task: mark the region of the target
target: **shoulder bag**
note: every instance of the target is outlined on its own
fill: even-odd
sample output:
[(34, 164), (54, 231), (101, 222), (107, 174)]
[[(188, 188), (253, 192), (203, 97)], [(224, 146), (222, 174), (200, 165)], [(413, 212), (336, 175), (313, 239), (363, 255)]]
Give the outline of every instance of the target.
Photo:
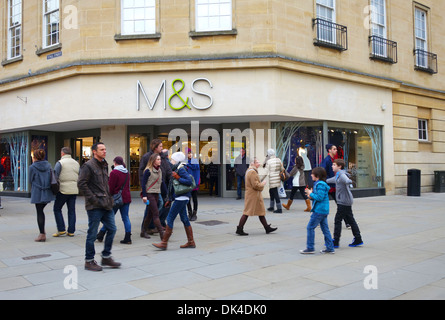
[(53, 169), (51, 169), (51, 173), (50, 188), (53, 194), (56, 196), (60, 189), (60, 185), (59, 181), (56, 177), (55, 173)]
[[(190, 174), (186, 171), (187, 173), (190, 177), (192, 181), (192, 183), (190, 186), (186, 185), (180, 183), (179, 180), (172, 178), (173, 181), (172, 182), (174, 191), (176, 196), (182, 195), (192, 191), (192, 190), (196, 188), (196, 183), (192, 175)], [(179, 170), (179, 167), (176, 171), (177, 174)]]
[(124, 184), (123, 184), (118, 193), (113, 195), (114, 207), (120, 208), (124, 203), (123, 202), (122, 193), (123, 189), (126, 184), (128, 178), (128, 174), (127, 173), (125, 180)]

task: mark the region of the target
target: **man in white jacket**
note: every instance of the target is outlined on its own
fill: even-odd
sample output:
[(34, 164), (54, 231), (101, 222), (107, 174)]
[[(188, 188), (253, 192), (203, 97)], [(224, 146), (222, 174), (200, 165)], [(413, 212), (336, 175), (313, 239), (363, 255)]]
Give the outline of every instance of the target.
[[(67, 147), (61, 148), (61, 159), (56, 164), (54, 168), (55, 173), (60, 185), (60, 189), (55, 200), (53, 209), (58, 231), (52, 236), (57, 237), (67, 235), (73, 237), (75, 230), (76, 218), (75, 205), (77, 196), (79, 192), (77, 185), (78, 176), (80, 167), (78, 162), (71, 157), (71, 148)], [(66, 231), (64, 219), (62, 213), (62, 208), (66, 202), (67, 206), (68, 212), (68, 229)]]
[[(280, 173), (284, 168), (282, 163), (280, 159), (276, 157), (275, 152), (272, 148), (267, 151), (266, 163), (264, 165), (267, 171), (269, 179), (269, 188), (270, 202), (270, 206), (267, 210), (271, 212), (278, 213), (282, 213), (282, 206), (278, 191), (281, 185)], [(276, 202), (277, 210), (274, 211), (274, 206)]]

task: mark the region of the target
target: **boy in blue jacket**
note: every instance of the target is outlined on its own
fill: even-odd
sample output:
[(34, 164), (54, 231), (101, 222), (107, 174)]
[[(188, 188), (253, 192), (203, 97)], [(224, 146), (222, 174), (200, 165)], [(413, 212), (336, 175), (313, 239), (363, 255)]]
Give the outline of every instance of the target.
[(315, 229), (319, 224), (324, 236), (326, 249), (319, 251), (322, 253), (335, 253), (333, 245), (333, 241), (329, 230), (327, 218), (329, 213), (329, 195), (328, 195), (330, 188), (326, 182), (326, 169), (319, 167), (312, 169), (312, 178), (314, 182), (314, 189), (306, 189), (306, 193), (309, 199), (313, 199), (312, 210), (312, 214), (309, 222), (307, 226), (307, 248), (299, 251), (302, 254), (311, 254), (315, 253), (314, 247)]

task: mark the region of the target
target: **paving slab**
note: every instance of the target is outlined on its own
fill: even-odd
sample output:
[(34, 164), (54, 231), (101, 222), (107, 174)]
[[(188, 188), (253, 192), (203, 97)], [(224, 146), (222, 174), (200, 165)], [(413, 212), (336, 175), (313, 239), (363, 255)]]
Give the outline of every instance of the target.
[[(45, 243), (33, 242), (38, 233), (34, 207), (26, 199), (2, 197), (3, 210), (0, 210), (0, 300), (211, 300), (384, 300), (445, 300), (445, 195), (436, 193), (425, 193), (420, 197), (390, 196), (354, 199), (353, 211), (363, 236), (364, 246), (357, 248), (347, 247), (353, 238), (351, 231), (343, 227), (340, 246), (332, 256), (319, 253), (324, 247), (324, 240), (320, 228), (316, 229), (315, 246), (317, 254), (305, 256), (298, 252), (306, 246), (306, 228), (310, 215), (302, 211), (306, 208), (304, 201), (295, 200), (290, 210), (279, 214), (268, 213), (266, 217), (269, 223), (278, 228), (273, 234), (266, 234), (258, 219), (252, 217), (246, 222), (245, 230), (250, 235), (242, 238), (234, 233), (243, 210), (243, 201), (199, 195), (198, 221), (192, 223), (197, 248), (184, 250), (178, 247), (187, 241), (182, 223), (177, 218), (167, 252), (158, 250), (151, 244), (160, 240), (156, 233), (151, 239), (140, 238), (139, 232), (145, 206), (136, 198), (130, 206), (133, 245), (126, 245), (118, 243), (124, 236), (123, 224), (118, 214), (115, 221), (118, 229), (113, 246), (113, 257), (123, 265), (120, 269), (105, 269), (101, 272), (84, 271), (85, 240), (88, 223), (82, 196), (77, 199), (77, 221), (75, 237), (51, 237), (56, 228), (51, 204), (45, 208), (47, 239)], [(332, 233), (336, 204), (330, 201), (329, 227)], [(375, 276), (376, 288), (371, 288), (365, 284), (369, 276)], [(102, 251), (103, 243), (96, 243), (96, 253)], [(375, 273), (365, 272), (369, 266)], [(98, 253), (95, 260), (101, 261)], [(63, 211), (66, 219), (66, 207)]]

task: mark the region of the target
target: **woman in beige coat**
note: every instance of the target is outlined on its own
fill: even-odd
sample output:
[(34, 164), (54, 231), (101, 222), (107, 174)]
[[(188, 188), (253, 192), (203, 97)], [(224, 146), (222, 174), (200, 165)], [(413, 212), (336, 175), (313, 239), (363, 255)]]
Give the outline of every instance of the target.
[(268, 225), (265, 217), (266, 213), (263, 198), (261, 193), (263, 190), (266, 182), (261, 182), (257, 171), (260, 164), (256, 158), (250, 164), (250, 168), (246, 171), (245, 180), (245, 205), (243, 213), (236, 231), (237, 235), (245, 236), (249, 235), (242, 230), (249, 216), (258, 216), (260, 221), (265, 229), (266, 233), (270, 233), (278, 229), (277, 228), (273, 228), (269, 225)]

